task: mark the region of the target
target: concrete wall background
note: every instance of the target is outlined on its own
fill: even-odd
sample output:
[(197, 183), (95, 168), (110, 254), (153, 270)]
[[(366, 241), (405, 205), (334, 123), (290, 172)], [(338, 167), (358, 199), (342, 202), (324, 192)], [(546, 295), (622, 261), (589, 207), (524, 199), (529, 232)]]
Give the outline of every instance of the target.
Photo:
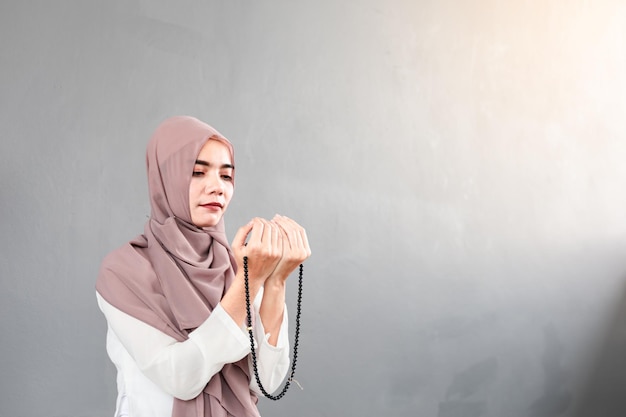
[[(99, 262), (106, 253), (141, 232), (148, 212), (144, 166), (144, 146), (157, 123), (173, 114), (191, 114), (211, 123), (236, 144), (238, 170), (237, 191), (226, 218), (230, 235), (252, 216), (290, 215), (307, 227), (314, 253), (306, 267), (301, 356), (296, 377), (306, 389), (293, 388), (281, 402), (260, 401), (264, 416), (295, 416), (545, 417), (571, 415), (600, 395), (622, 398), (620, 341), (626, 262), (626, 124), (626, 6), (617, 0), (583, 1), (316, 1), (67, 1), (7, 1), (0, 3), (0, 245), (0, 416), (111, 416), (115, 397), (114, 370), (104, 350), (105, 321), (96, 307), (93, 285)], [(622, 407), (603, 400), (605, 415)]]

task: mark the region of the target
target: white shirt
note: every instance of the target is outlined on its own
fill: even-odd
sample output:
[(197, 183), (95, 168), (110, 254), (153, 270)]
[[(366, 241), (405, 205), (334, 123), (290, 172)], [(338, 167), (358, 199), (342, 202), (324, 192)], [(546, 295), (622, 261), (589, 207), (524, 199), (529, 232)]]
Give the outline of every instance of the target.
[[(248, 333), (237, 325), (219, 303), (207, 320), (191, 333), (186, 341), (178, 342), (170, 336), (114, 307), (96, 293), (99, 307), (106, 317), (108, 325), (106, 346), (109, 357), (116, 366), (118, 394), (115, 417), (171, 417), (174, 397), (186, 400), (195, 398), (204, 388), (212, 376), (219, 372), (225, 364), (236, 362), (250, 354), (250, 342)], [(258, 370), (262, 384), (268, 392), (276, 391), (289, 370), (289, 357), (288, 322), (286, 306), (277, 344), (273, 346), (268, 343), (269, 334), (265, 334), (259, 314), (262, 289), (255, 299), (253, 306), (256, 317), (254, 329), (256, 344)], [(250, 389), (262, 396), (253, 375), (250, 384)]]

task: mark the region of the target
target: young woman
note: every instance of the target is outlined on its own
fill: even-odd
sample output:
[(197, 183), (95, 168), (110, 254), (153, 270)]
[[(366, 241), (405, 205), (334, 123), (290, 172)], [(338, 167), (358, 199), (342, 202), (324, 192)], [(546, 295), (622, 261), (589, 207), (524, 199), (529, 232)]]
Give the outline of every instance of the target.
[(291, 219), (278, 215), (270, 220), (255, 218), (238, 230), (230, 248), (225, 235), (223, 216), (233, 195), (235, 172), (233, 149), (229, 141), (210, 126), (192, 117), (181, 116), (167, 119), (157, 129), (147, 147), (147, 164), (151, 215), (144, 228), (144, 233), (108, 255), (102, 263), (96, 285), (98, 303), (107, 320), (107, 351), (117, 370), (118, 395), (115, 416), (142, 417), (239, 417), (259, 415), (256, 405), (258, 389), (255, 378), (251, 377), (250, 342), (245, 324), (246, 312), (243, 259), (247, 255), (250, 299), (253, 303), (253, 323), (260, 380), (268, 392), (276, 391), (289, 369), (285, 282), (292, 271), (311, 254), (305, 230)]

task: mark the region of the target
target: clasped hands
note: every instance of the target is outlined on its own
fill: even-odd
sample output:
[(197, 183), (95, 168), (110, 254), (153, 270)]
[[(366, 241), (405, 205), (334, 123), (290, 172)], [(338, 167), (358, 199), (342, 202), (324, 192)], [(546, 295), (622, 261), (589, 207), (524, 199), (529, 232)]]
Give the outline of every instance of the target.
[(245, 255), (248, 259), (248, 276), (251, 284), (263, 285), (268, 281), (273, 281), (282, 285), (289, 276), (311, 253), (305, 229), (293, 220), (284, 216), (277, 215), (271, 220), (255, 218), (238, 230), (231, 245), (233, 250), (239, 271), (243, 271), (243, 259)]

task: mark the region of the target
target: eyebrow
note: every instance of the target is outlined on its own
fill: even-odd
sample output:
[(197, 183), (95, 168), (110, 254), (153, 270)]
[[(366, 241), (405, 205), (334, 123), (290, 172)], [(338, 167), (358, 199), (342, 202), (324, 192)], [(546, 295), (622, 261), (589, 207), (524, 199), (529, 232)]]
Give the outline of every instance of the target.
[[(200, 165), (209, 167), (212, 165), (208, 162), (203, 160), (196, 160), (195, 163), (196, 165)], [(235, 168), (234, 165), (230, 164), (222, 164), (220, 167), (220, 169), (233, 169)]]

